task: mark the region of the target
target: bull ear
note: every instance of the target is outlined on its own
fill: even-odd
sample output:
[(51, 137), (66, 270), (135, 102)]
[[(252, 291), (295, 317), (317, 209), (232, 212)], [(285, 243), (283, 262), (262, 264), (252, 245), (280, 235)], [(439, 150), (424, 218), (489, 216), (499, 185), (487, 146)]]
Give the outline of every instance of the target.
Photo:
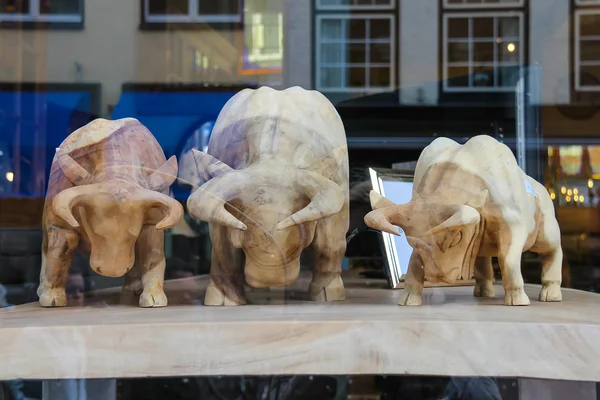
[(166, 191), (173, 183), (176, 180), (178, 172), (178, 165), (176, 157), (172, 156), (158, 169), (151, 174), (147, 179), (149, 187), (149, 189), (160, 192)]
[(207, 153), (192, 149), (192, 152), (200, 178), (205, 182), (215, 177), (217, 177), (226, 173), (234, 171), (234, 169), (212, 156)]
[(73, 159), (67, 152), (60, 148), (56, 148), (56, 158), (61, 169), (69, 181), (75, 185), (78, 186), (86, 183), (90, 176), (89, 172)]
[(372, 209), (375, 210), (396, 205), (391, 201), (373, 190), (371, 190), (369, 196)]
[(472, 199), (465, 204), (474, 208), (480, 213), (489, 196), (489, 192), (488, 189), (484, 189), (477, 195)]

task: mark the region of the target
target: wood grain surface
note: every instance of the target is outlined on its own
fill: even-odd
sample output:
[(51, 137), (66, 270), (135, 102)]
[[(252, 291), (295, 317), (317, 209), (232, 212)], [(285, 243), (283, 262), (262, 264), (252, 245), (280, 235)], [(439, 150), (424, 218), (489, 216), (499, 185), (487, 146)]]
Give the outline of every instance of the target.
[[(86, 297), (86, 306), (50, 309), (42, 309), (37, 302), (0, 310), (0, 379), (94, 378), (203, 375), (323, 374), (391, 374), (530, 377), (534, 378), (600, 381), (600, 295), (563, 288), (563, 303), (532, 302), (530, 307), (503, 307), (503, 298), (485, 299), (472, 297), (473, 287), (426, 288), (423, 292), (423, 307), (399, 307), (396, 302), (402, 291), (385, 289), (386, 281), (344, 276), (347, 300), (333, 303), (318, 303), (309, 300), (306, 289), (311, 277), (303, 274), (289, 290), (248, 290), (248, 297), (254, 304), (240, 307), (210, 307), (186, 303), (191, 292), (200, 304), (209, 278), (201, 277), (164, 282), (171, 306), (163, 309), (138, 309), (136, 300), (119, 297), (120, 288), (106, 290)], [(539, 292), (539, 285), (526, 285), (527, 294)]]

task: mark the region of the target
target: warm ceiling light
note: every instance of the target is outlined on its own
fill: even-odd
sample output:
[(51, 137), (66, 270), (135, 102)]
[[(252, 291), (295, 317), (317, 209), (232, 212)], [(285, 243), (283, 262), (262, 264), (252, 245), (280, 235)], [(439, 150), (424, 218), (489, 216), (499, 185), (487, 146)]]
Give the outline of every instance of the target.
[(6, 174), (6, 178), (9, 182), (13, 182), (14, 178), (14, 173), (12, 172), (7, 172)]
[(515, 51), (516, 47), (514, 43), (508, 43), (507, 46), (507, 50), (512, 53), (513, 52)]

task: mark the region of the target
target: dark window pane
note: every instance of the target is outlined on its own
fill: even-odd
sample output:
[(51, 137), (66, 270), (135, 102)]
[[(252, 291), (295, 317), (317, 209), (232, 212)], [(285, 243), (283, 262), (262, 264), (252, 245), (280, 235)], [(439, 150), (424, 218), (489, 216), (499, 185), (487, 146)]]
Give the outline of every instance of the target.
[(148, 10), (149, 14), (162, 15), (175, 15), (188, 14), (188, 0), (148, 0)]
[(520, 66), (504, 66), (506, 67), (501, 67), (497, 69), (498, 77), (498, 86), (505, 87), (513, 87), (516, 85), (519, 78), (519, 72)]
[(580, 83), (582, 87), (591, 86), (600, 86), (600, 66), (581, 66), (580, 71)]
[(463, 0), (448, 0), (448, 4), (462, 4), (463, 2)]
[(494, 38), (494, 25), (493, 18), (472, 18), (473, 29), (473, 38)]
[(465, 42), (461, 43), (448, 43), (448, 62), (469, 62), (469, 44)]
[(369, 72), (370, 82), (370, 87), (389, 87), (391, 83), (390, 80), (390, 67), (371, 67)]
[(25, 14), (29, 13), (29, 0), (0, 0), (0, 13), (9, 14)]
[(499, 62), (519, 62), (519, 50), (520, 42), (501, 42), (497, 43), (498, 59)]
[(495, 42), (474, 42), (473, 45), (473, 62), (494, 62), (494, 46)]
[(391, 23), (389, 19), (372, 19), (370, 22), (370, 38), (375, 39), (390, 39), (391, 33)]
[(391, 63), (390, 56), (391, 56), (390, 49), (390, 43), (370, 43), (370, 63)]
[(342, 86), (342, 77), (341, 68), (321, 68), (321, 74), (320, 81), (322, 87), (333, 87), (337, 88)]
[(391, 0), (375, 0), (374, 3), (376, 5), (389, 5), (391, 4)]
[(39, 0), (40, 6), (40, 14), (81, 14), (80, 5), (80, 0)]
[(600, 61), (600, 41), (580, 41), (580, 59), (583, 61)]
[(347, 33), (347, 37), (351, 39), (359, 39), (364, 40), (366, 37), (366, 21), (362, 19), (349, 19), (347, 25), (348, 32)]
[(453, 87), (469, 87), (469, 82), (468, 80), (469, 76), (469, 67), (448, 67), (448, 86)]
[(494, 87), (494, 71), (492, 67), (486, 67), (475, 67), (473, 68), (472, 87)]
[(353, 63), (366, 64), (366, 45), (362, 43), (352, 43), (347, 45), (347, 63)]
[(346, 70), (347, 78), (347, 87), (365, 87), (366, 81), (366, 69), (363, 67), (351, 67)]
[(466, 38), (469, 36), (468, 23), (468, 18), (452, 18), (448, 20), (448, 38)]
[(237, 15), (240, 13), (239, 4), (239, 0), (199, 0), (198, 6), (199, 14), (202, 15)]
[(580, 34), (583, 36), (587, 36), (600, 35), (600, 14), (594, 14), (590, 15), (581, 15), (580, 20)]

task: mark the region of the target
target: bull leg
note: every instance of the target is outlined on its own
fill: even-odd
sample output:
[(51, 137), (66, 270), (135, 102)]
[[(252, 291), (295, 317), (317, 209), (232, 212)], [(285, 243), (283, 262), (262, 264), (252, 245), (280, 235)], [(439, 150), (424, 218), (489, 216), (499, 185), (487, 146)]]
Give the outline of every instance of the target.
[[(143, 290), (140, 296), (139, 302), (139, 306), (144, 308), (155, 307), (165, 307), (168, 303), (163, 287), (166, 262), (164, 255), (164, 233), (158, 230), (153, 226), (146, 226), (142, 228), (136, 244), (136, 263), (139, 268), (139, 273), (141, 277), (141, 282)], [(130, 271), (131, 277), (128, 273), (127, 280), (130, 284), (135, 284), (135, 272)], [(136, 265), (132, 268), (135, 269)]]
[(42, 263), (40, 277), (40, 284), (37, 290), (40, 305), (44, 307), (63, 307), (67, 305), (67, 299), (65, 289), (69, 271), (71, 267), (73, 252), (78, 246), (79, 242), (79, 236), (76, 232), (59, 228), (51, 225), (46, 232), (46, 242), (47, 246), (43, 246), (42, 251)]
[(140, 273), (139, 258), (138, 251), (136, 251), (136, 259), (134, 265), (131, 270), (127, 273), (125, 277), (126, 281), (122, 289), (122, 295), (126, 298), (131, 295), (136, 296), (142, 295), (143, 287)]
[(422, 305), (422, 294), (424, 282), (424, 273), (421, 259), (416, 250), (411, 255), (407, 272), (405, 279), (405, 286), (398, 303), (400, 305), (415, 306)]
[(308, 289), (309, 297), (314, 301), (337, 301), (345, 299), (345, 292), (343, 282), (341, 278), (341, 268), (346, 249), (346, 240), (345, 236), (348, 228), (349, 220), (348, 206), (346, 204), (343, 209), (337, 214), (331, 216), (319, 221), (316, 226), (314, 239), (311, 245), (314, 256), (312, 263), (313, 277)]
[(539, 301), (550, 302), (555, 302), (562, 301), (561, 287), (562, 279), (562, 270), (563, 254), (561, 246), (561, 239), (559, 227), (552, 210), (552, 215), (545, 215), (543, 230), (540, 234), (532, 250), (536, 252), (541, 256), (542, 262), (542, 272), (541, 276), (542, 288), (539, 294)]
[(476, 283), (474, 290), (474, 297), (495, 297), (495, 292), (493, 284), (494, 278), (493, 274), (492, 259), (491, 257), (477, 257), (475, 264), (475, 268), (474, 275)]
[(213, 243), (211, 259), (210, 280), (205, 293), (204, 305), (209, 306), (227, 306), (244, 305), (248, 303), (245, 293), (244, 286), (245, 279), (244, 274), (244, 262), (243, 251), (234, 247), (226, 237), (227, 233), (226, 229), (222, 227), (216, 227), (211, 230), (211, 239)]
[(529, 305), (530, 301), (524, 290), (524, 283), (521, 271), (521, 258), (524, 246), (527, 236), (523, 229), (508, 229), (501, 238), (499, 261), (502, 275), (503, 286), (505, 291), (505, 295), (504, 304), (516, 306), (519, 305)]

